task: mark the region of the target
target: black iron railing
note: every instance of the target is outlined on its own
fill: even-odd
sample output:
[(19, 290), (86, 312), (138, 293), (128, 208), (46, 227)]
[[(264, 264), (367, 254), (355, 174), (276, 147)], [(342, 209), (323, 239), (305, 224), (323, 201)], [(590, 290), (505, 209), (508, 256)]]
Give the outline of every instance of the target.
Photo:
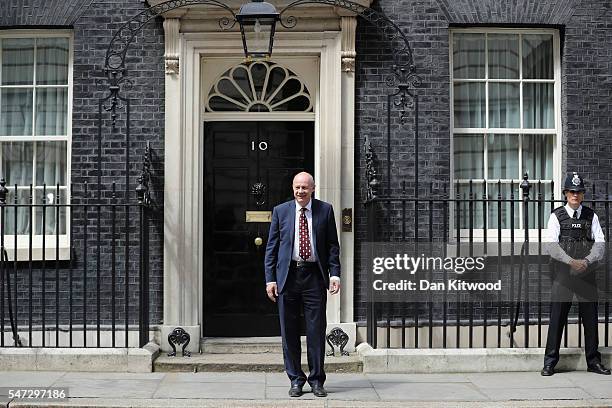
[[(429, 187), (429, 193), (421, 198), (407, 192), (397, 197), (371, 195), (366, 202), (367, 245), (374, 243), (396, 244), (407, 243), (436, 244), (438, 249), (456, 245), (465, 248), (479, 247), (481, 251), (492, 247), (495, 253), (487, 255), (488, 262), (508, 275), (513, 292), (503, 299), (499, 295), (473, 301), (447, 301), (445, 297), (411, 302), (408, 295), (404, 301), (382, 301), (373, 295), (371, 272), (363, 249), (360, 255), (361, 268), (368, 277), (358, 284), (358, 298), (366, 300), (367, 341), (374, 347), (393, 348), (536, 347), (545, 346), (550, 297), (546, 280), (550, 277), (546, 240), (547, 224), (551, 211), (566, 202), (554, 196), (555, 186), (550, 182), (528, 182), (526, 177), (522, 180), (492, 183), (493, 188), (477, 188), (476, 181), (453, 185), (452, 195), (449, 188), (435, 189), (433, 183)], [(589, 190), (584, 204), (594, 209), (599, 218), (605, 237), (609, 239), (612, 201), (606, 184), (601, 191)], [(564, 347), (582, 345), (580, 320), (575, 303), (571, 311), (563, 342)], [(605, 347), (609, 344), (610, 305), (607, 298), (599, 301), (599, 312)], [(606, 251), (605, 259), (601, 263), (607, 294), (609, 291), (609, 258)]]
[(31, 185), (23, 190), (17, 185), (8, 187), (3, 178), (0, 182), (0, 248), (3, 256), (0, 265), (0, 286), (2, 300), (0, 304), (0, 347), (20, 346), (37, 347), (141, 347), (149, 341), (149, 182), (148, 169), (144, 170), (136, 190), (137, 200), (129, 200), (130, 193), (122, 192), (120, 199), (114, 182), (109, 191), (89, 190), (87, 183), (63, 189), (58, 185), (51, 189), (44, 186), (38, 191)]

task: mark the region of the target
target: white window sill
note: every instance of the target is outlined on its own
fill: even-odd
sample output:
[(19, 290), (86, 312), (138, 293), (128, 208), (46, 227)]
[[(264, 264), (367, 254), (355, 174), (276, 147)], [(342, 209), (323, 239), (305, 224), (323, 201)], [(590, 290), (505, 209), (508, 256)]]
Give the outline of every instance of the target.
[(519, 256), (523, 255), (536, 256), (549, 256), (548, 242), (531, 241), (525, 246), (523, 240), (518, 240), (513, 243), (509, 242), (488, 241), (487, 243), (475, 241), (472, 243), (462, 241), (459, 246), (451, 243), (446, 245), (447, 256), (457, 257), (458, 256), (486, 256), (490, 257), (503, 256)]
[[(499, 229), (486, 229), (486, 243), (497, 243), (501, 235), (501, 243), (508, 243), (515, 242), (522, 243), (525, 239), (525, 229), (514, 229), (513, 234), (511, 229), (501, 229), (501, 234), (499, 234)], [(484, 243), (485, 241), (485, 230), (481, 228), (482, 229), (474, 229), (472, 235), (473, 242)], [(540, 233), (538, 229), (528, 229), (528, 238), (530, 242), (538, 242), (540, 239)], [(460, 229), (460, 242), (470, 242), (470, 229)], [(547, 241), (547, 228), (542, 226), (541, 234), (542, 242)], [(456, 229), (451, 230), (453, 240), (456, 241), (457, 237)]]
[[(32, 242), (31, 247), (29, 241), (30, 237), (27, 235), (19, 235), (17, 238), (17, 262), (33, 260), (32, 261), (43, 261), (43, 237), (39, 235), (37, 236), (32, 236)], [(61, 235), (57, 238), (56, 235), (45, 235), (44, 256), (44, 261), (65, 260), (70, 260), (70, 248), (68, 235)], [(15, 237), (12, 235), (5, 235), (4, 244), (10, 262), (15, 261)], [(59, 245), (56, 247), (57, 239), (59, 237)]]

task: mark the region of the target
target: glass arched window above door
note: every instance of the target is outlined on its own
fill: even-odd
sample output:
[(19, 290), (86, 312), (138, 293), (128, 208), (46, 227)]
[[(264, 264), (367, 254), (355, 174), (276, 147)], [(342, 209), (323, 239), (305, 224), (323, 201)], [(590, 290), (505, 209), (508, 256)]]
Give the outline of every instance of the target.
[(274, 62), (259, 61), (250, 63), (242, 63), (229, 69), (217, 79), (211, 88), (206, 99), (206, 112), (313, 112), (311, 95), (303, 81), (292, 71)]

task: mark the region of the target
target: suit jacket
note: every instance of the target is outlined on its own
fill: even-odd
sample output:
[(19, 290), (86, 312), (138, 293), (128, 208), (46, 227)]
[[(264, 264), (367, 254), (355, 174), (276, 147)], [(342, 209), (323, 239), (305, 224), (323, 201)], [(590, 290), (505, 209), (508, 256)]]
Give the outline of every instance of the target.
[[(283, 289), (287, 278), (294, 245), (296, 209), (295, 200), (291, 200), (274, 207), (266, 249), (265, 262), (265, 274), (266, 282), (277, 282), (279, 294)], [(339, 243), (334, 214), (332, 206), (325, 202), (312, 198), (312, 216), (313, 220), (312, 245), (317, 261), (325, 282), (328, 287), (330, 275), (340, 277)]]

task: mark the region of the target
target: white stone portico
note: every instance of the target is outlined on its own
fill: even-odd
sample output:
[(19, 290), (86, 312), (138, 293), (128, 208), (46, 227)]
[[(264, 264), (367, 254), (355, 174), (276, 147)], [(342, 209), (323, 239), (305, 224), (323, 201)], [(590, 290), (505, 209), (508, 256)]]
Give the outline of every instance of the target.
[[(204, 98), (213, 80), (228, 67), (243, 60), (242, 42), (237, 27), (226, 33), (219, 28), (219, 18), (229, 15), (222, 8), (207, 6), (189, 6), (166, 13), (164, 23), (166, 48), (165, 113), (164, 254), (164, 312), (161, 332), (162, 350), (168, 350), (167, 336), (176, 327), (183, 327), (191, 336), (190, 351), (198, 351), (203, 321), (203, 290), (202, 281), (204, 252), (203, 247), (203, 192), (203, 120), (216, 120), (204, 113)], [(314, 115), (310, 113), (315, 124), (315, 169), (318, 198), (333, 204), (339, 231), (342, 208), (354, 209), (354, 69), (356, 16), (346, 10), (328, 6), (297, 6), (291, 14), (298, 18), (298, 25), (291, 30), (280, 29), (275, 36), (273, 61), (289, 67), (308, 84), (314, 97)], [(341, 296), (329, 296), (327, 311), (328, 328), (341, 327), (350, 337), (347, 351), (355, 350), (356, 328), (353, 315), (353, 277), (354, 232), (339, 232), (341, 242), (342, 282)], [(304, 120), (304, 114), (278, 113), (232, 113), (232, 120)], [(230, 0), (225, 3), (236, 12), (243, 1)], [(289, 1), (271, 1), (280, 11)], [(368, 7), (372, 0), (354, 0)], [(152, 6), (163, 2), (149, 1)], [(217, 120), (223, 120), (223, 115), (219, 113)]]

